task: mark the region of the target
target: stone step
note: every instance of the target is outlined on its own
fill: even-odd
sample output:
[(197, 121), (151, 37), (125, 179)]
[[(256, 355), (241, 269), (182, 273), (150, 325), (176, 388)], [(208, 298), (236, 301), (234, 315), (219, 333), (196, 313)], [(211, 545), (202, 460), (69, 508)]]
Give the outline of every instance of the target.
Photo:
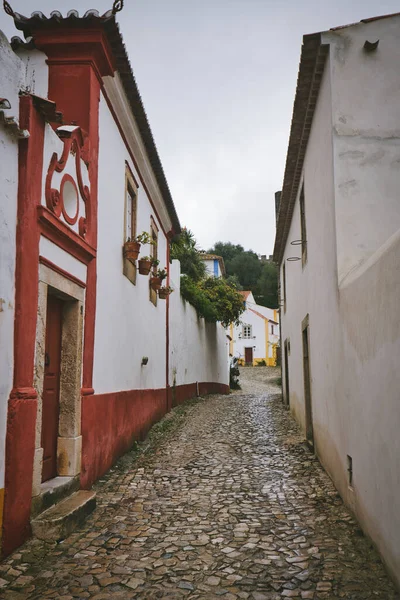
[(59, 476), (42, 483), (40, 487), (40, 494), (32, 498), (31, 513), (31, 519), (37, 518), (39, 514), (72, 495), (72, 494), (80, 489), (80, 480), (79, 476), (75, 477), (64, 477)]
[(78, 526), (82, 525), (88, 515), (95, 509), (96, 503), (96, 493), (93, 491), (87, 491), (81, 490), (74, 493), (70, 496), (42, 513), (35, 519), (31, 521), (32, 528), (34, 536), (42, 540), (57, 541), (64, 539), (74, 531)]

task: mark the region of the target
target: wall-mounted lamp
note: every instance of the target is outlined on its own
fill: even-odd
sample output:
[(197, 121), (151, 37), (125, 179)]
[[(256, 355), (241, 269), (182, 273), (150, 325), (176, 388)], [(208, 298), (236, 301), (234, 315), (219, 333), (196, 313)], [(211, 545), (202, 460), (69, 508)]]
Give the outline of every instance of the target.
[(148, 357), (142, 357), (141, 366), (144, 366), (148, 364)]

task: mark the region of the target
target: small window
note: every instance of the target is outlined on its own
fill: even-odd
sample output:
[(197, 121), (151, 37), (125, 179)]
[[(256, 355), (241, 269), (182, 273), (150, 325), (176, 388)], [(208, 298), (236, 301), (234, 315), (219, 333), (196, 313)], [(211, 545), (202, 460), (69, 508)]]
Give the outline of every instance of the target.
[(131, 240), (136, 236), (137, 208), (137, 185), (131, 171), (126, 164), (125, 191), (125, 237), (124, 242)]
[[(150, 227), (150, 231), (153, 244), (151, 246), (151, 256), (155, 261), (158, 257), (158, 228), (153, 218), (151, 218)], [(156, 307), (157, 303), (157, 293), (150, 285), (150, 300)], [(153, 265), (153, 274), (155, 274), (159, 267)]]
[(274, 326), (275, 325), (271, 324), (271, 333), (273, 336), (274, 332)]
[(252, 336), (252, 326), (250, 325), (243, 325), (243, 338), (248, 339), (250, 339)]
[(306, 227), (305, 204), (304, 187), (304, 183), (301, 190), (300, 198), (300, 202), (301, 236), (302, 260), (303, 267), (307, 261), (307, 242)]
[[(130, 169), (126, 163), (125, 180), (124, 224), (124, 230), (123, 239), (124, 243), (128, 241), (132, 241), (136, 235), (137, 217), (137, 204), (138, 186)], [(124, 257), (123, 266), (123, 273), (134, 285), (136, 282), (136, 265)]]

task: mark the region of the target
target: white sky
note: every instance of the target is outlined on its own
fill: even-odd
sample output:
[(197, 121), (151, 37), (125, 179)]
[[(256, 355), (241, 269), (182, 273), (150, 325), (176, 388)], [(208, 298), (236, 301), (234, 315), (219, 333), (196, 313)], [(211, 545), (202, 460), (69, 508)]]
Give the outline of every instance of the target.
[[(206, 249), (219, 240), (238, 243), (261, 254), (271, 254), (275, 236), (274, 191), (281, 190), (301, 45), (302, 35), (357, 21), (363, 18), (399, 11), (399, 3), (392, 0), (297, 0), (125, 0), (125, 8), (117, 16), (181, 223), (193, 231), (200, 245)], [(8, 0), (15, 11), (26, 15), (41, 9), (48, 16), (53, 9), (64, 13), (76, 7), (82, 15), (87, 8), (96, 8), (102, 13), (112, 7), (112, 0), (67, 1), (63, 0)], [(1, 12), (0, 27), (8, 36), (17, 35), (11, 19)]]

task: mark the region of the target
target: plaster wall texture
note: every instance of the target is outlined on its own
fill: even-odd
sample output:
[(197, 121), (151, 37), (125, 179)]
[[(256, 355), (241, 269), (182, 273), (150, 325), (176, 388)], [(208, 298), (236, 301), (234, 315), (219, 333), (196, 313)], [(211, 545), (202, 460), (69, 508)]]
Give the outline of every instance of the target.
[(48, 94), (48, 73), (49, 69), (46, 62), (47, 56), (39, 50), (33, 49), (27, 50), (23, 48), (19, 48), (16, 52), (16, 55), (20, 58), (24, 65), (24, 85), (26, 90), (30, 93), (34, 94), (43, 98), (47, 98)]
[(171, 266), (171, 287), (175, 290), (170, 296), (170, 348), (169, 373), (170, 385), (179, 386), (199, 382), (208, 382), (219, 383), (229, 385), (228, 364), (228, 340), (225, 330), (220, 323), (208, 323), (198, 317), (195, 309), (180, 297), (180, 262), (173, 259)]
[(70, 254), (43, 236), (41, 235), (39, 245), (39, 252), (41, 256), (47, 259), (65, 271), (69, 273), (84, 283), (86, 282), (86, 275), (87, 269), (86, 265), (82, 263)]
[[(382, 78), (375, 65), (382, 57), (365, 56), (362, 49), (365, 39), (381, 39), (379, 47), (386, 47), (385, 38), (393, 42), (393, 26), (400, 27), (399, 18), (392, 18), (387, 30), (380, 25), (361, 31), (360, 26), (330, 34), (334, 41), (326, 64), (304, 163), (304, 181), (308, 260), (303, 269), (301, 262), (286, 262), (286, 314), (282, 308), (282, 341), (290, 339), (289, 373), (290, 407), (304, 430), (305, 426), (303, 359), (301, 323), (308, 313), (309, 321), (311, 387), (314, 437), (316, 452), (342, 495), (378, 548), (395, 580), (400, 584), (400, 520), (395, 501), (400, 489), (398, 432), (400, 425), (400, 411), (398, 406), (400, 333), (397, 307), (400, 289), (400, 216), (395, 202), (399, 176), (394, 167), (398, 156), (398, 137), (394, 103), (386, 82), (391, 81), (395, 90), (399, 78), (392, 75), (392, 57), (387, 55), (388, 68), (383, 64), (378, 68), (386, 73), (382, 91), (376, 83)], [(297, 198), (284, 257), (295, 255), (290, 240), (301, 238), (299, 202)], [(348, 485), (347, 454), (353, 458), (353, 486)], [(364, 90), (370, 85), (374, 96), (384, 94), (370, 101)], [(376, 115), (379, 105), (386, 107), (381, 116)], [(347, 58), (353, 67), (348, 71)]]
[[(158, 254), (161, 269), (167, 265), (167, 242), (159, 221), (152, 207), (113, 118), (103, 97), (101, 95), (99, 121), (100, 134), (98, 203), (97, 296), (93, 385), (96, 395), (127, 390), (166, 388), (166, 301), (158, 300), (155, 307), (149, 298), (149, 277), (137, 274), (135, 286), (123, 273), (123, 255), (125, 207), (125, 178), (127, 161), (139, 184), (137, 200), (137, 232), (150, 231), (151, 216), (158, 226)], [(141, 255), (150, 255), (150, 246), (141, 247)], [(142, 357), (148, 357), (148, 364), (141, 367)]]
[[(8, 398), (13, 385), (14, 331), (15, 276), (17, 208), (18, 180), (18, 141), (4, 124), (0, 124), (0, 153), (2, 158), (0, 162), (0, 179), (2, 187), (2, 199), (0, 205), (0, 338), (3, 342), (0, 351), (0, 522), (2, 510), (2, 496), (1, 491), (4, 486), (4, 461)], [(0, 33), (0, 67), (1, 95), (9, 100), (12, 108), (4, 111), (5, 116), (19, 118), (19, 102), (18, 93), (23, 84), (23, 64), (13, 52), (1, 30)]]
[[(400, 221), (400, 204), (397, 199), (400, 182), (400, 110), (398, 101), (400, 90), (400, 75), (398, 67), (400, 59), (400, 47), (398, 42), (400, 31), (400, 15), (324, 34), (323, 41), (330, 44), (330, 71), (332, 82), (332, 118), (334, 147), (338, 278), (340, 285), (348, 274), (375, 252), (397, 231)], [(380, 41), (377, 50), (370, 53), (363, 51), (364, 40)]]
[(333, 159), (331, 128), (331, 94), (329, 72), (329, 59), (327, 59), (305, 158), (303, 177), (307, 231), (307, 261), (303, 268), (301, 260), (293, 262), (285, 260), (292, 256), (302, 256), (298, 246), (291, 246), (289, 242), (301, 238), (299, 197), (301, 188), (300, 184), (284, 255), (286, 270), (286, 312), (282, 309), (281, 318), (282, 341), (290, 340), (289, 372), (290, 408), (304, 430), (305, 424), (302, 331), (302, 321), (309, 315), (310, 362), (314, 435), (316, 448), (329, 472), (336, 470), (345, 473), (346, 445), (342, 438), (343, 430), (336, 422), (340, 414), (345, 421), (347, 410), (346, 406), (336, 406), (332, 401), (336, 394), (336, 378), (340, 377), (340, 357), (341, 339), (338, 328), (335, 219), (334, 208)]

